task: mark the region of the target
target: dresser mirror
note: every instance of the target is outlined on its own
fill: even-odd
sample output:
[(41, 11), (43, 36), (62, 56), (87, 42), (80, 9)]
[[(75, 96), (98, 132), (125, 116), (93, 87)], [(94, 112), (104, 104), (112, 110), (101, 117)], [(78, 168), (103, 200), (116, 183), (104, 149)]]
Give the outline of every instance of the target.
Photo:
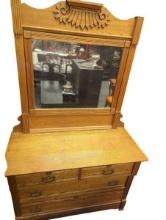
[(129, 75), (136, 47), (138, 42), (143, 21), (142, 17), (137, 17), (126, 20), (119, 19), (101, 4), (77, 0), (60, 1), (48, 8), (40, 9), (21, 2), (21, 0), (12, 0), (13, 25), (16, 43), (16, 50), (18, 65), (18, 71), (20, 87), (22, 114), (19, 118), (21, 122), (23, 132), (27, 133), (36, 132), (64, 131), (68, 130), (105, 129), (115, 128), (124, 125), (121, 121), (121, 109)]
[(102, 108), (107, 106), (106, 100), (108, 96), (113, 96), (116, 81), (121, 59), (122, 49), (118, 47), (107, 46), (103, 46), (88, 44), (71, 43), (54, 41), (52, 40), (40, 40), (36, 39), (32, 41), (33, 70), (34, 76), (35, 107), (38, 108)]

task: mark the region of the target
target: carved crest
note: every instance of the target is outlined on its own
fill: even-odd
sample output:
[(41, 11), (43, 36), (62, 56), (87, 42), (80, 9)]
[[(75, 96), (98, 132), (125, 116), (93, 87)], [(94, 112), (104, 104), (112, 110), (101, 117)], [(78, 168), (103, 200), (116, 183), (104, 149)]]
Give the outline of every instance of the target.
[(109, 13), (103, 6), (101, 9), (102, 10), (95, 10), (84, 8), (74, 7), (69, 5), (65, 2), (59, 2), (55, 7), (55, 11), (53, 12), (55, 19), (59, 21), (59, 23), (66, 24), (68, 24), (75, 28), (78, 28), (82, 30), (87, 30), (95, 28), (103, 28), (107, 26), (110, 20)]

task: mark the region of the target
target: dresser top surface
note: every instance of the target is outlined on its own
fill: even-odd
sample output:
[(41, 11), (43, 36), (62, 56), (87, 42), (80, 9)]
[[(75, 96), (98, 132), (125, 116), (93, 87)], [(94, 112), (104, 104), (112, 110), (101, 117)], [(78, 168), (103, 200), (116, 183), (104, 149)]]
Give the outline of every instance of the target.
[(24, 134), (20, 132), (13, 132), (11, 135), (7, 151), (6, 156), (8, 167), (6, 172), (6, 176), (16, 175), (40, 172), (44, 172), (48, 171), (70, 169), (86, 167), (107, 165), (112, 164), (126, 163), (133, 162), (140, 162), (148, 160), (145, 155), (123, 127), (117, 129), (106, 130), (98, 131), (79, 131), (65, 132), (43, 133), (38, 134), (34, 133), (28, 134)]

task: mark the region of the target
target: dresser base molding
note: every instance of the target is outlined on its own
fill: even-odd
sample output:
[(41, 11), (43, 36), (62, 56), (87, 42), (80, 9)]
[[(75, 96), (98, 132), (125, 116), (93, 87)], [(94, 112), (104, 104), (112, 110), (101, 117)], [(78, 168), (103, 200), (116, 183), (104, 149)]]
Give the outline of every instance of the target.
[(86, 213), (98, 211), (102, 211), (110, 209), (117, 209), (121, 210), (121, 206), (123, 202), (123, 205), (125, 201), (121, 202), (117, 202), (109, 204), (105, 204), (101, 205), (91, 206), (84, 208), (80, 208), (61, 212), (51, 213), (40, 214), (33, 216), (20, 217), (16, 217), (16, 220), (47, 220), (55, 218), (59, 218), (67, 216), (76, 215)]

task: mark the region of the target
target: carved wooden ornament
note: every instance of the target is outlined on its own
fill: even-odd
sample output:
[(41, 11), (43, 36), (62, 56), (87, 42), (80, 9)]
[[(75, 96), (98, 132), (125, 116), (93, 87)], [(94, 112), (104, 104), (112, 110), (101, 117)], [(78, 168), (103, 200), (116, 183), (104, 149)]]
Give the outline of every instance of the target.
[(102, 10), (95, 10), (84, 8), (79, 8), (68, 5), (66, 2), (59, 2), (55, 7), (55, 11), (53, 12), (55, 19), (59, 21), (59, 23), (65, 24), (69, 24), (73, 27), (78, 28), (82, 30), (87, 30), (95, 28), (103, 28), (107, 26), (110, 20), (109, 13), (103, 6), (101, 9)]

